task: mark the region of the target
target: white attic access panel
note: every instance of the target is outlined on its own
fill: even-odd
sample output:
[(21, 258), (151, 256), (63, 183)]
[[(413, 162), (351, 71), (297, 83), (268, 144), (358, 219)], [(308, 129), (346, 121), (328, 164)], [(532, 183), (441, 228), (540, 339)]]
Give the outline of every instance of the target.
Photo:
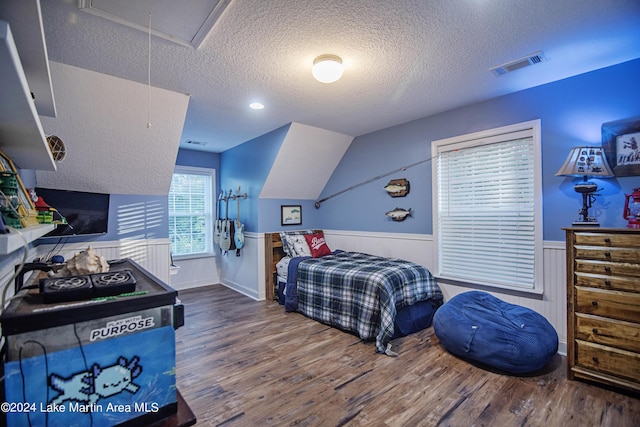
[(186, 8), (184, 2), (172, 0), (79, 0), (78, 6), (81, 10), (126, 26), (145, 32), (150, 31), (153, 35), (182, 45), (189, 46), (197, 49), (203, 42), (231, 0), (190, 0)]
[(163, 195), (168, 194), (190, 96), (91, 71), (58, 63), (51, 62), (52, 81), (57, 89), (57, 119), (42, 117), (42, 124), (46, 133), (56, 135), (63, 140), (67, 149), (67, 155), (64, 161), (58, 164), (57, 172), (36, 171), (36, 183), (41, 187), (80, 191), (120, 194)]

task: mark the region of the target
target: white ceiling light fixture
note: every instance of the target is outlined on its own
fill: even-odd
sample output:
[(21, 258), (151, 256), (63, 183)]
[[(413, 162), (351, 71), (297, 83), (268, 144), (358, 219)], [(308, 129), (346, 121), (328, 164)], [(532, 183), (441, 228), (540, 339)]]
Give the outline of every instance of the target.
[(250, 104), (249, 105), (249, 106), (251, 109), (258, 110), (264, 109), (264, 105), (262, 103), (258, 102), (254, 102)]
[(316, 57), (313, 63), (312, 73), (315, 79), (323, 83), (332, 83), (340, 79), (343, 73), (342, 61), (340, 57), (330, 54), (324, 54)]

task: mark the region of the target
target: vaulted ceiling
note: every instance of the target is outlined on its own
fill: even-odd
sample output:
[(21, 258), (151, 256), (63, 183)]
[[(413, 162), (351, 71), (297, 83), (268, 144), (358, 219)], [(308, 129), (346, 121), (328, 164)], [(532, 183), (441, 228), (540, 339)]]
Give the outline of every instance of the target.
[[(141, 0), (45, 0), (41, 4), (49, 60), (190, 95), (181, 141), (183, 147), (220, 152), (292, 121), (351, 136), (356, 136), (447, 110), (640, 57), (640, 2), (636, 0), (401, 0), (321, 0), (194, 0), (186, 2)], [(314, 57), (328, 53), (339, 55), (345, 64), (344, 77), (334, 84), (315, 82), (310, 71)], [(541, 51), (543, 62), (496, 77), (490, 68)], [(266, 106), (262, 111), (249, 110), (248, 103), (258, 100)], [(158, 32), (175, 33), (177, 40)], [(149, 49), (149, 20), (153, 33)], [(171, 9), (171, 4), (179, 4), (179, 10)]]

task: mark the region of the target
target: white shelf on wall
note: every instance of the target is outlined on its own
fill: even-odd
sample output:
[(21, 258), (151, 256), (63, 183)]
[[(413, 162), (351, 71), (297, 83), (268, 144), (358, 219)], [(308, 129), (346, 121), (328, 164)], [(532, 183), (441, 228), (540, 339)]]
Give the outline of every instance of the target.
[(34, 104), (40, 116), (56, 117), (56, 109), (50, 72), (48, 56), (41, 9), (40, 0), (0, 0), (0, 19), (9, 23), (16, 47), (19, 53), (22, 67), (30, 90), (34, 95)]
[[(0, 234), (0, 255), (7, 255), (23, 247), (25, 243), (18, 232), (12, 229), (8, 234)], [(55, 225), (51, 224), (43, 224), (18, 230), (23, 235), (25, 240), (30, 243), (49, 232), (55, 229)]]
[(56, 166), (48, 146), (24, 72), (20, 58), (8, 23), (0, 19), (0, 77), (0, 91), (3, 101), (0, 107), (0, 147), (13, 161), (16, 167), (21, 168), (43, 170), (56, 170)]

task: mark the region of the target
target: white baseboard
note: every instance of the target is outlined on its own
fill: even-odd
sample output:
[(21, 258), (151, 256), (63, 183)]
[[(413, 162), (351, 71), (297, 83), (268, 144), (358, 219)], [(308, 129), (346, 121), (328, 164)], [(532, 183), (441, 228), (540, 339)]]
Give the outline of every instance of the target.
[(233, 290), (238, 292), (253, 299), (257, 301), (260, 300), (264, 300), (266, 296), (262, 295), (261, 298), (257, 293), (255, 289), (252, 289), (237, 283), (232, 282), (223, 280), (221, 284), (226, 287)]

